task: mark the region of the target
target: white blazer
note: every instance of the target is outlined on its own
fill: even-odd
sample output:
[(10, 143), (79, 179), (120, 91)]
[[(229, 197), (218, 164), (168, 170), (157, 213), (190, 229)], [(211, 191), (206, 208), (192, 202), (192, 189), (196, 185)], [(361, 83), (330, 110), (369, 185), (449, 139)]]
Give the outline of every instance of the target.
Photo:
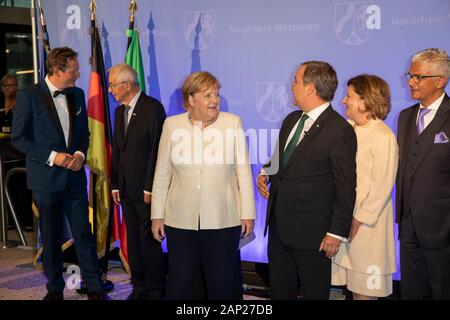
[(220, 112), (216, 121), (212, 124), (205, 128), (192, 125), (186, 113), (166, 118), (160, 141), (152, 191), (151, 219), (164, 219), (165, 225), (176, 228), (192, 230), (207, 229), (219, 229), (237, 226), (241, 225), (241, 219), (255, 219), (256, 215), (254, 197), (253, 178), (248, 158), (248, 151), (240, 117), (226, 112)]

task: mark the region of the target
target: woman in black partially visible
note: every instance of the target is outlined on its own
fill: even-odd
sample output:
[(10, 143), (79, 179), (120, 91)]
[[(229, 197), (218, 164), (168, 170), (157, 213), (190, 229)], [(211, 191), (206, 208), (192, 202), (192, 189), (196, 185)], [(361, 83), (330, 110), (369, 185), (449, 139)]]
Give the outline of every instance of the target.
[(11, 134), (12, 115), (12, 111), (16, 104), (16, 93), (18, 88), (18, 84), (17, 80), (15, 76), (11, 74), (7, 74), (0, 80), (1, 89), (4, 97), (4, 101), (0, 108), (0, 129), (2, 133), (6, 133)]
[[(33, 215), (31, 207), (31, 193), (26, 186), (26, 178), (25, 174), (17, 174), (12, 176), (8, 185), (14, 207), (21, 225), (26, 231), (33, 231)], [(0, 132), (7, 135), (11, 134), (11, 129), (13, 117), (13, 110), (16, 105), (16, 95), (18, 88), (18, 82), (16, 77), (12, 74), (6, 74), (0, 81), (1, 90), (4, 98), (1, 100), (0, 109)], [(11, 169), (18, 167), (25, 167), (24, 155), (11, 146), (8, 138), (8, 142), (2, 142), (0, 151), (4, 165), (4, 170), (5, 174)], [(13, 221), (10, 216), (8, 226), (12, 227)]]

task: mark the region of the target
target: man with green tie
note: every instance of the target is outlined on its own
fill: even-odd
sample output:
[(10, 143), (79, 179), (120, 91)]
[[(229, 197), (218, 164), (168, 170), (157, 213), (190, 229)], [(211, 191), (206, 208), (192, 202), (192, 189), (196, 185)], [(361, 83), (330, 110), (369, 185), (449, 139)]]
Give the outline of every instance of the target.
[(338, 83), (336, 73), (329, 63), (318, 61), (309, 61), (302, 64), (297, 71), (292, 86), (295, 105), (300, 109), (289, 114), (283, 122), (279, 135), (278, 148), (274, 153), (269, 164), (265, 165), (257, 180), (258, 192), (268, 200), (265, 234), (269, 228), (268, 250), (271, 299), (297, 299), (300, 283), (303, 287), (305, 299), (328, 299), (331, 279), (331, 259), (339, 249), (340, 243), (347, 240), (352, 220), (356, 188), (356, 136), (350, 124), (330, 106)]

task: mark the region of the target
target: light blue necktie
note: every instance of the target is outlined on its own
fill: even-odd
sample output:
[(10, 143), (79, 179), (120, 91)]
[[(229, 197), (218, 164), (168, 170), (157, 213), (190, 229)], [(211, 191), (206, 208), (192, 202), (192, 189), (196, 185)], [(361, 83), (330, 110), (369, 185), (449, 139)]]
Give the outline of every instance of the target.
[(432, 109), (424, 108), (420, 108), (419, 111), (419, 117), (416, 128), (417, 135), (420, 135), (424, 129), (425, 128), (424, 121), (425, 115), (429, 113), (431, 110)]

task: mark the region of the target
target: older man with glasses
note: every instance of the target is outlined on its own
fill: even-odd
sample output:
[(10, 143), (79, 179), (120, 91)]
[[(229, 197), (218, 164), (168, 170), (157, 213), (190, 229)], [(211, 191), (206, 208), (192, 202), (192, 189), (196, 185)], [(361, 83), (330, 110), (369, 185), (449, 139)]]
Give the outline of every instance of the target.
[(396, 217), (400, 232), (401, 278), (402, 299), (450, 299), (450, 142), (450, 98), (444, 91), (450, 76), (450, 58), (444, 50), (432, 48), (421, 51), (414, 55), (407, 76), (411, 97), (419, 102), (401, 112), (398, 122), (398, 140), (400, 151), (400, 158), (397, 179)]

